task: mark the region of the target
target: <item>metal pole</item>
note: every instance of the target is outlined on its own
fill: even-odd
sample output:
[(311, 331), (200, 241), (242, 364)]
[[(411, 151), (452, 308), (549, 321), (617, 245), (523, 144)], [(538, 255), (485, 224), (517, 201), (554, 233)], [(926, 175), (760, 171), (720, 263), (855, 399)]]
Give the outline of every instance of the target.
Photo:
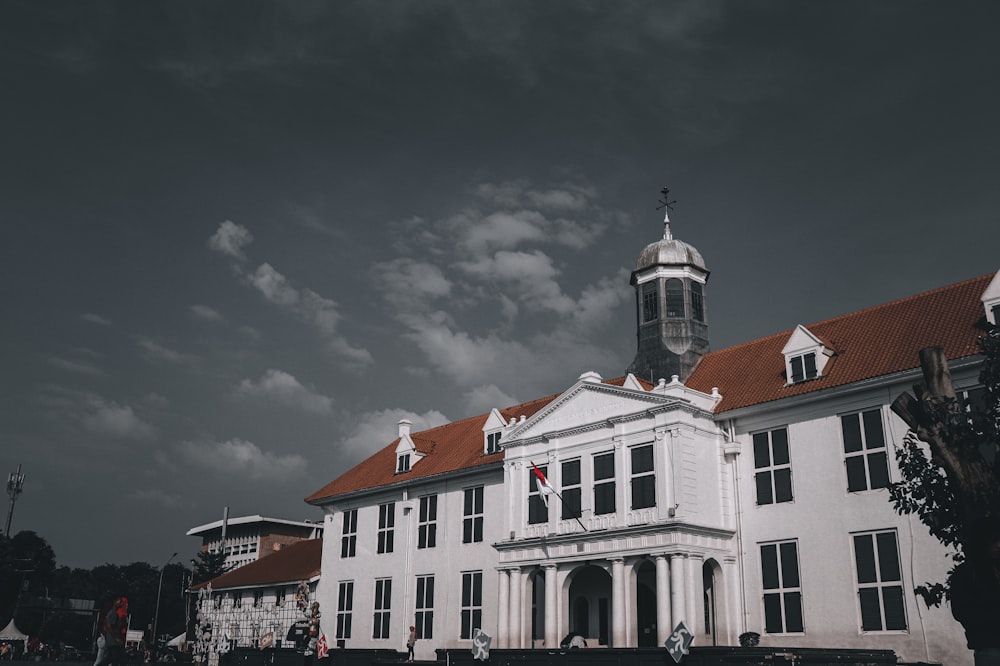
[(25, 477), (21, 472), (22, 466), (19, 464), (17, 472), (9, 475), (7, 483), (7, 493), (10, 498), (10, 502), (8, 514), (6, 522), (5, 533), (6, 538), (10, 538), (11, 523), (15, 504), (17, 497), (23, 490), (23, 485)]
[(177, 556), (177, 552), (174, 552), (162, 567), (159, 579), (154, 618), (152, 642), (152, 658), (155, 664), (158, 654), (158, 643), (157, 639), (158, 619), (162, 586), (163, 576), (166, 566)]

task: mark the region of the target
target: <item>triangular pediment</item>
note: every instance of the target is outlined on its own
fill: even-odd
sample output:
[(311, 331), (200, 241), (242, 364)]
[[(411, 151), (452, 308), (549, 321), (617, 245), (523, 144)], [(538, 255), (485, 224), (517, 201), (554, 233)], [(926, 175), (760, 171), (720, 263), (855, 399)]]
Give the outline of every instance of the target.
[(415, 452), (416, 448), (414, 442), (409, 434), (405, 434), (400, 437), (395, 451), (397, 455)]
[(503, 428), (507, 425), (499, 411), (494, 407), (490, 412), (482, 428), (484, 433), (492, 432)]
[(799, 324), (789, 338), (789, 339), (782, 351), (783, 354), (787, 355), (809, 350), (824, 346), (822, 341), (805, 327)]
[(603, 423), (607, 421), (638, 414), (659, 406), (679, 402), (677, 397), (598, 383), (581, 381), (528, 420), (512, 429), (504, 441), (528, 439), (547, 434)]

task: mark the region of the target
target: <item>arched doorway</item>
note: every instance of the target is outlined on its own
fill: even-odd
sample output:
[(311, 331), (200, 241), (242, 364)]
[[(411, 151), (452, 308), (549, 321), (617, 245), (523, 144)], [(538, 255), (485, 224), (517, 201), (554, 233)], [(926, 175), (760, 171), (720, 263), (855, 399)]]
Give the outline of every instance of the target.
[(655, 567), (652, 562), (645, 560), (635, 568), (636, 592), (636, 626), (638, 634), (636, 642), (637, 647), (657, 647), (657, 634), (656, 585), (656, 576)]
[(594, 565), (585, 565), (574, 570), (568, 578), (568, 606), (571, 610), (569, 630), (582, 634), (589, 645), (610, 645), (610, 622), (611, 576), (605, 569)]
[(708, 639), (706, 643), (710, 645), (719, 645), (719, 631), (718, 622), (723, 601), (722, 592), (722, 571), (718, 563), (713, 559), (709, 559), (704, 562), (702, 569), (704, 612), (704, 616), (701, 620), (702, 624), (701, 628), (702, 632)]

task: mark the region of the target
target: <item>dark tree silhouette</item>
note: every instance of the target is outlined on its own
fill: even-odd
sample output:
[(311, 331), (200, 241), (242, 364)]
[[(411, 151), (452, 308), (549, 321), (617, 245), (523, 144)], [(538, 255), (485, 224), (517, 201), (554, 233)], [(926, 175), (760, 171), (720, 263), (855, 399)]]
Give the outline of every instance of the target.
[(194, 566), (192, 585), (208, 581), (221, 575), (229, 570), (225, 563), (226, 556), (222, 550), (217, 551), (203, 550), (198, 552), (196, 559), (192, 561)]
[[(46, 540), (33, 531), (21, 531), (10, 538), (0, 537), (0, 617), (11, 617), (19, 598), (42, 594), (49, 584), (56, 566), (54, 551)], [(19, 615), (17, 619), (19, 623), (26, 622), (25, 626), (34, 626), (37, 622), (35, 618), (23, 618)]]
[[(968, 561), (1000, 575), (988, 551), (989, 545), (1000, 539), (1000, 380), (1000, 328), (984, 321), (980, 324), (985, 331), (977, 343), (984, 358), (979, 377), (984, 390), (977, 400), (965, 400), (956, 396), (945, 356), (940, 346), (921, 350), (920, 357), (924, 383), (914, 386), (916, 397), (904, 392), (892, 403), (892, 410), (906, 422), (910, 429), (896, 455), (903, 480), (890, 486), (890, 497), (896, 511), (902, 514), (914, 514), (929, 528), (930, 534), (945, 545), (955, 549), (954, 562)], [(946, 582), (928, 582), (914, 590), (930, 606), (938, 606), (948, 594), (953, 568)]]

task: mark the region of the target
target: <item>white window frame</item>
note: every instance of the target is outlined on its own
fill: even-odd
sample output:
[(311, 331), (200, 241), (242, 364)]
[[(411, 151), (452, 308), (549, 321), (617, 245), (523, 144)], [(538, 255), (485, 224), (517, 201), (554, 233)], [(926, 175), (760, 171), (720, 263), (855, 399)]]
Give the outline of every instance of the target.
[[(894, 528), (851, 533), (852, 565), (857, 596), (858, 627), (861, 634), (896, 634), (907, 633), (909, 629), (909, 620), (907, 616), (906, 587), (903, 580), (902, 553), (900, 552), (898, 534)], [(857, 549), (858, 539), (868, 539), (873, 552), (875, 580), (862, 583), (860, 579), (861, 573), (858, 566), (858, 554)], [(876, 590), (879, 609), (880, 629), (865, 629), (862, 590), (872, 590)], [(900, 608), (903, 624), (902, 628), (886, 629), (886, 590), (899, 589)], [(878, 535), (891, 535), (895, 552), (895, 561), (891, 562), (887, 559), (892, 556), (883, 552), (879, 545)], [(887, 574), (892, 575), (893, 566), (899, 578), (883, 578)]]
[[(593, 515), (613, 515), (618, 511), (617, 500), (617, 478), (618, 468), (616, 457), (614, 451), (593, 454), (591, 462), (594, 476), (593, 489)], [(598, 487), (602, 488), (606, 486), (610, 486), (611, 492), (611, 500), (612, 506), (610, 511), (599, 511), (597, 496)], [(612, 474), (607, 477), (597, 478), (597, 458), (610, 458), (612, 466)]]
[(484, 514), (484, 503), (485, 489), (482, 485), (463, 489), (463, 520), (462, 543), (479, 543), (483, 541)]
[[(787, 425), (782, 427), (754, 433), (750, 436), (754, 459), (754, 495), (757, 506), (766, 506), (785, 503), (794, 501), (794, 481), (791, 466), (791, 447)], [(774, 432), (784, 431), (785, 445), (788, 461), (784, 463), (776, 463), (774, 453)], [(789, 498), (778, 501), (778, 484), (776, 480), (778, 472), (788, 471), (788, 484)], [(770, 494), (770, 501), (761, 503), (758, 491), (758, 479), (763, 474), (767, 474)], [(767, 459), (766, 464), (762, 464), (758, 457), (757, 443), (761, 437), (766, 437), (767, 447)]]
[(338, 605), (337, 610), (336, 639), (351, 639), (353, 608), (353, 602), (354, 580), (347, 581), (339, 581), (338, 590)]
[(494, 432), (488, 433), (485, 435), (486, 441), (485, 450), (485, 454), (489, 455), (501, 452), (500, 442), (502, 434), (501, 430)]
[[(818, 356), (814, 350), (789, 357), (789, 383), (796, 384), (818, 378), (820, 375), (819, 369)], [(801, 376), (796, 379), (796, 365), (800, 365)], [(812, 364), (811, 375), (807, 363), (807, 358), (812, 358)]]
[[(526, 518), (529, 525), (538, 525), (547, 523), (549, 519), (549, 510), (547, 505), (543, 499), (540, 491), (538, 478), (533, 468), (527, 468), (528, 484), (528, 501), (527, 514)], [(541, 465), (537, 468), (548, 479), (548, 465)], [(534, 520), (536, 511), (540, 519), (544, 515), (544, 519)]]
[[(877, 407), (870, 409), (850, 412), (839, 415), (841, 430), (841, 441), (844, 454), (845, 474), (847, 478), (847, 489), (848, 493), (855, 493), (886, 489), (892, 482), (889, 460), (889, 442), (886, 436), (886, 430), (881, 407)], [(861, 449), (848, 453), (845, 420), (852, 417), (857, 418), (861, 441)], [(865, 488), (850, 489), (849, 459), (861, 458), (865, 475)], [(871, 435), (866, 426), (867, 422), (865, 416), (877, 412), (877, 417), (874, 422), (878, 424), (883, 445), (869, 449), (869, 439)], [(880, 454), (884, 461), (886, 485), (873, 488), (872, 481), (872, 460), (877, 458)]]
[(418, 534), (417, 549), (423, 549), (435, 548), (436, 544), (437, 510), (437, 503), (438, 498), (437, 494), (423, 496), (419, 498), (418, 529)]
[[(630, 493), (631, 495), (630, 506), (632, 510), (639, 510), (656, 507), (655, 450), (652, 443), (644, 443), (629, 448), (629, 461), (631, 477), (630, 486)], [(634, 490), (637, 479), (652, 478), (652, 503), (648, 505), (639, 507), (635, 507), (636, 499)], [(634, 465), (634, 454), (640, 449), (648, 448), (650, 452), (651, 464), (651, 468), (648, 470), (637, 472), (633, 469)]]
[[(482, 600), (482, 591), (483, 573), (480, 569), (476, 571), (465, 571), (461, 573), (462, 578), (460, 604), (460, 639), (471, 639), (474, 629), (481, 628), (483, 607)], [(478, 616), (478, 624), (476, 621)]]
[(433, 639), (434, 605), (434, 574), (416, 576), (415, 597), (415, 625), (417, 639)]
[[(799, 549), (797, 540), (793, 539), (759, 543), (758, 547), (761, 569), (761, 616), (763, 632), (768, 635), (801, 635), (805, 633), (805, 624)], [(777, 597), (779, 603), (781, 622), (781, 631), (773, 632), (767, 630), (766, 598), (770, 596)], [(775, 562), (777, 569), (774, 573), (778, 581), (777, 587), (765, 588), (764, 580), (765, 576), (764, 568), (765, 564), (764, 548), (775, 548)], [(786, 581), (782, 546), (790, 544), (794, 547), (795, 565), (795, 575), (797, 579), (798, 585), (791, 584), (795, 581)], [(803, 629), (789, 631), (789, 611), (787, 595), (798, 595), (798, 619)]]
[(379, 518), (377, 536), (377, 554), (381, 554), (392, 553), (394, 548), (394, 534), (395, 502), (387, 502), (379, 505)]
[(391, 598), (392, 578), (375, 578), (374, 583), (373, 621), (372, 640), (388, 640), (391, 633)]
[(358, 508), (343, 511), (342, 539), (341, 540), (341, 559), (356, 557)]
[[(582, 485), (582, 478), (583, 470), (581, 457), (560, 462), (560, 488), (561, 492), (560, 511), (560, 520), (575, 520), (582, 517), (582, 502), (583, 498)], [(573, 483), (567, 483), (565, 472), (567, 466), (575, 463), (577, 470), (577, 481)], [(574, 499), (576, 504), (574, 508)]]

